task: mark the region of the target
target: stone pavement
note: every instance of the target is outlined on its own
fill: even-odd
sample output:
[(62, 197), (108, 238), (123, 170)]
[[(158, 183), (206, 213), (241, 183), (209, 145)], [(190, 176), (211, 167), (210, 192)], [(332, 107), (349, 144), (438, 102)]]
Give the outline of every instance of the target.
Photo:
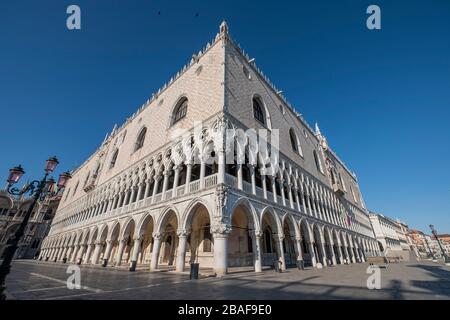
[(319, 269), (310, 268), (305, 270), (290, 269), (280, 274), (270, 270), (265, 270), (261, 273), (247, 272), (236, 272), (221, 278), (205, 277), (198, 280), (189, 280), (188, 275), (169, 272), (152, 272), (144, 270), (129, 272), (125, 269), (81, 267), (81, 289), (67, 289), (66, 280), (71, 275), (66, 273), (68, 265), (63, 264), (34, 261), (16, 261), (12, 267), (12, 271), (7, 280), (7, 294), (12, 299), (155, 299), (194, 300), (212, 299), (216, 300), (233, 299), (353, 299), (450, 299), (450, 268), (443, 265), (427, 261), (391, 264), (385, 269), (381, 269), (381, 290), (369, 290), (366, 283), (369, 276), (366, 272), (368, 264), (341, 265)]

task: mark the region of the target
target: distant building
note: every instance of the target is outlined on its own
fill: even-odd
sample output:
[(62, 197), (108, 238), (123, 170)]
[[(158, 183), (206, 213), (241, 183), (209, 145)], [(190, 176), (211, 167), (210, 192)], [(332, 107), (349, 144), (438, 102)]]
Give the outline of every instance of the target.
[[(37, 204), (34, 209), (22, 239), (16, 252), (15, 258), (20, 259), (31, 259), (38, 256), (41, 247), (42, 241), (49, 232), (50, 226), (60, 200), (60, 196), (46, 200)], [(6, 190), (0, 190), (0, 259), (2, 258), (5, 250), (8, 245), (11, 238), (15, 233), (28, 209), (32, 202), (32, 198), (26, 197), (15, 198), (8, 194)]]
[[(448, 234), (443, 234), (439, 235), (438, 233), (438, 238), (445, 253), (446, 254), (450, 254), (450, 235)], [(437, 240), (434, 236), (431, 236), (431, 237), (433, 244), (434, 247), (437, 247), (437, 252), (440, 253), (441, 253), (441, 248), (440, 250), (439, 244)]]
[(407, 244), (407, 240), (405, 232), (398, 222), (388, 217), (378, 213), (370, 212), (369, 217), (377, 240), (381, 251), (387, 256), (392, 257), (400, 257), (403, 259), (409, 259), (409, 253), (405, 254), (406, 251), (409, 251), (409, 247)]
[(412, 249), (411, 246), (411, 241), (408, 237), (409, 232), (409, 228), (407, 224), (397, 219), (396, 223), (398, 227), (396, 230), (400, 243), (402, 250), (409, 251)]

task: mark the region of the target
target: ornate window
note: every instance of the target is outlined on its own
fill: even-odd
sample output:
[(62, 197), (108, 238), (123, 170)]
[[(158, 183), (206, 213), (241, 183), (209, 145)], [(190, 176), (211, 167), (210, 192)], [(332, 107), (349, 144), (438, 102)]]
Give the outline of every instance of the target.
[(266, 124), (266, 119), (265, 114), (263, 110), (263, 106), (261, 101), (260, 100), (260, 99), (255, 97), (254, 99), (253, 97), (253, 110), (254, 118), (256, 119), (264, 125)]
[(119, 149), (116, 149), (113, 154), (112, 159), (111, 157), (110, 167), (109, 167), (110, 169), (114, 167), (117, 160)]
[(90, 174), (90, 173), (89, 171), (85, 179), (83, 186), (86, 186), (89, 180)]
[(317, 169), (320, 173), (324, 174), (324, 173), (321, 162), (319, 158), (316, 150), (314, 150), (313, 153), (314, 158)]
[(302, 156), (303, 158), (303, 154), (302, 149), (296, 134), (293, 128), (292, 127), (289, 131), (290, 139), (292, 148), (294, 152)]
[(180, 100), (177, 104), (174, 110), (172, 117), (172, 121), (171, 125), (173, 125), (175, 124), (185, 117), (187, 113), (188, 101), (189, 100), (185, 97), (184, 97), (180, 99)]
[(79, 185), (79, 181), (78, 181), (73, 192), (73, 194), (74, 196), (76, 192)]
[(144, 144), (147, 130), (145, 126), (140, 132), (137, 138), (135, 143), (134, 152), (142, 148)]

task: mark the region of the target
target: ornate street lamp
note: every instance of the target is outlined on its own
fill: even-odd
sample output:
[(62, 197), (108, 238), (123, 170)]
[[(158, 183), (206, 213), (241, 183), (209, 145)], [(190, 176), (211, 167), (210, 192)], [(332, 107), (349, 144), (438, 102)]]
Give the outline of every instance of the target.
[(33, 197), (33, 201), (29, 207), (18, 229), (10, 240), (10, 244), (5, 250), (4, 259), (0, 267), (0, 300), (4, 300), (6, 298), (4, 293), (6, 276), (9, 274), (12, 260), (18, 247), (18, 244), (24, 233), (26, 227), (37, 201), (42, 201), (49, 197), (55, 196), (64, 188), (71, 177), (71, 173), (67, 172), (60, 174), (56, 188), (54, 179), (47, 176), (54, 171), (59, 162), (56, 157), (51, 157), (46, 162), (44, 170), (45, 174), (41, 181), (35, 180), (27, 184), (20, 190), (13, 186), (18, 182), (25, 172), (20, 165), (9, 170), (9, 175), (7, 179), (8, 185), (7, 190), (11, 195), (20, 196), (28, 193)]
[(435, 238), (439, 246), (442, 253), (443, 259), (444, 257), (444, 262), (446, 265), (450, 265), (450, 259), (447, 255), (442, 247), (442, 245), (438, 237), (437, 232), (433, 225), (430, 224), (429, 226), (431, 230), (431, 231)]

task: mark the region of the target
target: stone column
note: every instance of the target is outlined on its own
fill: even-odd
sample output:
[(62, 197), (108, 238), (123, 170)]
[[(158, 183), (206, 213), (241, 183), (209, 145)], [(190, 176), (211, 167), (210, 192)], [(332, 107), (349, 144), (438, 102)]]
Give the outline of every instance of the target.
[(303, 259), (303, 255), (301, 241), (302, 240), (301, 236), (296, 236), (295, 238), (296, 242), (297, 256), (297, 261), (302, 261)]
[(82, 261), (83, 253), (84, 255), (87, 246), (86, 244), (82, 244), (80, 247), (80, 248), (77, 255), (77, 264), (80, 265)]
[(119, 245), (117, 253), (116, 260), (115, 262), (117, 266), (120, 266), (122, 262), (123, 254), (125, 247), (126, 243), (126, 239), (122, 239), (120, 240), (119, 241)]
[(62, 254), (62, 250), (63, 250), (60, 246), (57, 251), (56, 257), (56, 261), (59, 261), (60, 259), (60, 255)]
[(299, 190), (297, 186), (294, 186), (295, 198), (296, 198), (297, 208), (298, 211), (301, 212), (301, 201), (299, 195)]
[(261, 176), (263, 189), (263, 195), (264, 199), (267, 199), (267, 189), (266, 180), (266, 176), (265, 174)]
[(237, 170), (237, 182), (238, 186), (237, 186), (239, 190), (243, 190), (243, 171), (242, 166), (244, 165), (238, 162), (237, 162), (236, 166)]
[(142, 242), (144, 237), (142, 235), (134, 238), (134, 244), (133, 249), (130, 266), (129, 270), (130, 272), (134, 272), (136, 269), (138, 259), (141, 248)]
[(337, 265), (337, 261), (336, 256), (334, 252), (334, 245), (333, 241), (330, 241), (329, 246), (329, 251), (330, 249), (332, 263), (333, 265)]
[(169, 177), (170, 175), (170, 170), (165, 170), (163, 174), (164, 176), (163, 185), (162, 194), (162, 198), (160, 199), (165, 200), (166, 198), (166, 192), (168, 188)]
[(274, 175), (270, 176), (272, 187), (273, 196), (273, 200), (276, 204), (278, 201), (276, 189), (276, 176), (272, 176)]
[(185, 163), (187, 168), (186, 176), (185, 193), (186, 194), (190, 193), (189, 192), (189, 186), (191, 181), (192, 169), (192, 163), (188, 162)]
[(121, 206), (125, 206), (129, 204), (130, 194), (129, 190), (126, 190), (125, 192), (125, 196), (124, 198), (123, 205)]
[(279, 257), (281, 264), (281, 270), (286, 270), (286, 265), (284, 249), (283, 248), (284, 234), (279, 234), (278, 237), (278, 244), (280, 257)]
[(142, 197), (143, 199), (142, 194), (144, 191), (144, 184), (145, 183), (141, 182), (138, 185), (138, 189), (136, 198), (136, 202), (140, 201), (141, 197)]
[(172, 193), (172, 198), (175, 198), (177, 195), (177, 189), (179, 181), (180, 166), (174, 166), (174, 181)]
[(76, 261), (76, 257), (79, 249), (80, 247), (81, 246), (77, 245), (75, 246), (74, 247), (74, 251), (73, 249), (72, 254), (69, 261), (71, 262), (75, 262)]
[(88, 246), (85, 258), (83, 262), (85, 263), (89, 263), (91, 257), (92, 249), (92, 244), (88, 244)]
[(153, 238), (154, 240), (153, 245), (152, 256), (150, 266), (150, 270), (154, 271), (157, 270), (158, 266), (159, 255), (161, 244), (161, 234), (157, 232), (154, 232), (153, 234)]
[(161, 177), (162, 176), (158, 175), (154, 177), (154, 184), (151, 202), (154, 203), (155, 203), (155, 198), (158, 188), (159, 182), (161, 178)]
[(71, 255), (74, 248), (72, 247), (74, 246), (69, 245), (68, 244), (66, 253), (65, 257), (67, 258), (67, 262), (70, 262)]
[(350, 242), (347, 248), (347, 249), (349, 253), (349, 257), (351, 258), (351, 262), (354, 263), (356, 263), (356, 259), (354, 254), (353, 247), (351, 244)]
[(289, 182), (288, 185), (288, 195), (291, 209), (293, 209), (294, 211), (295, 207), (294, 209), (294, 204), (292, 192), (292, 186)]
[(284, 181), (285, 180), (281, 179), (279, 181), (280, 186), (280, 190), (282, 201), (283, 206), (286, 206), (286, 202), (284, 190)]
[(91, 263), (95, 265), (96, 263), (97, 265), (98, 261), (101, 249), (102, 249), (102, 243), (100, 241), (96, 241), (95, 243), (95, 247), (93, 256), (91, 260)]
[(362, 262), (361, 256), (360, 255), (358, 246), (355, 240), (354, 247), (354, 251), (356, 255), (356, 261), (358, 262)]
[(319, 249), (321, 252), (322, 258), (322, 262), (324, 267), (327, 266), (327, 258), (326, 254), (325, 245), (323, 241), (319, 243), (318, 244)]
[(150, 191), (151, 181), (152, 180), (148, 179), (147, 178), (146, 185), (144, 193), (144, 199), (148, 197), (149, 195), (150, 197), (149, 193)]
[(119, 199), (117, 204), (117, 208), (121, 207), (123, 205), (125, 193), (122, 191), (121, 193), (120, 191)]
[(219, 148), (218, 153), (218, 171), (217, 182), (218, 184), (222, 184), (225, 183), (225, 153), (223, 149), (221, 148)]
[(200, 189), (203, 189), (205, 186), (205, 177), (206, 163), (204, 157), (204, 155), (202, 155), (200, 159), (201, 163), (200, 164), (200, 179), (199, 177), (200, 183)]
[(214, 239), (214, 270), (217, 276), (222, 276), (227, 273), (228, 261), (228, 238), (231, 231), (231, 226), (223, 224), (213, 226), (212, 231), (211, 229)]
[(309, 248), (311, 259), (311, 260), (313, 267), (316, 267), (317, 262), (315, 254), (314, 246), (314, 242), (310, 242), (312, 241), (308, 242)]
[(185, 267), (185, 260), (187, 245), (187, 240), (189, 233), (189, 231), (185, 230), (178, 230), (177, 233), (179, 239), (178, 246), (178, 250), (176, 264), (176, 271), (179, 272), (183, 272)]
[(344, 264), (344, 259), (342, 249), (342, 247), (339, 241), (337, 244), (338, 253), (339, 255), (339, 262), (340, 264)]
[(63, 248), (62, 255), (61, 256), (61, 260), (65, 258), (67, 253), (68, 247), (66, 246), (64, 247)]
[(261, 231), (256, 231), (251, 233), (251, 235), (254, 245), (254, 264), (255, 272), (262, 272), (262, 246), (261, 242), (263, 234)]
[(252, 192), (253, 195), (256, 195), (256, 183), (255, 166), (253, 164), (249, 164), (248, 166), (250, 173), (251, 180)]
[(113, 247), (113, 241), (111, 240), (107, 240), (106, 242), (107, 244), (104, 256), (103, 255), (103, 260), (102, 267), (106, 267), (108, 263), (109, 258)]

